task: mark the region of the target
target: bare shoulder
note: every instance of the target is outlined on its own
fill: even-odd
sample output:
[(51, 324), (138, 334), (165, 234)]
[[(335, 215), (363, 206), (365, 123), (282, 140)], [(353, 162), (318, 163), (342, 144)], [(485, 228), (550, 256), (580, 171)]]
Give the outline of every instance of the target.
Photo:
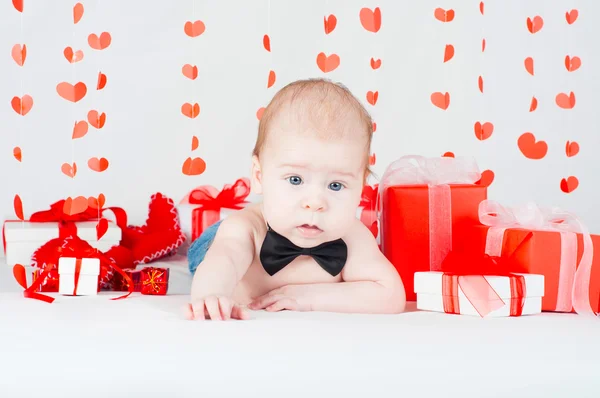
[(342, 272), (342, 278), (346, 281), (363, 281), (367, 280), (374, 281), (384, 284), (389, 284), (394, 285), (401, 283), (399, 275), (394, 267), (380, 250), (375, 238), (370, 230), (357, 218), (344, 238), (348, 248), (348, 260)]
[(253, 243), (255, 237), (260, 230), (261, 226), (262, 215), (257, 205), (253, 205), (234, 212), (222, 221), (222, 222), (218, 229), (215, 239), (216, 240), (224, 238), (243, 239)]
[(379, 248), (375, 238), (370, 230), (357, 218), (353, 223), (347, 234), (345, 235), (343, 239), (348, 247), (348, 258), (357, 256), (358, 257), (367, 256), (372, 258), (375, 257), (383, 256)]

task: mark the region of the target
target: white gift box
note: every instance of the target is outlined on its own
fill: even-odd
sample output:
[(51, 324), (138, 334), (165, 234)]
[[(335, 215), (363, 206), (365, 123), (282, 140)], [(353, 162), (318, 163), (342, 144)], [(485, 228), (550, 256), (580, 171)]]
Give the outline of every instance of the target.
[[(496, 299), (499, 295), (500, 300), (485, 299), (492, 307), (496, 305), (501, 307), (486, 314), (481, 315), (467, 297), (460, 286), (456, 287), (457, 296), (448, 295), (443, 297), (443, 272), (415, 272), (414, 277), (414, 288), (417, 298), (417, 309), (438, 312), (445, 312), (445, 301), (452, 300), (454, 305), (458, 304), (458, 308), (454, 308), (455, 313), (463, 315), (494, 317), (506, 317), (511, 315), (511, 285), (510, 278), (506, 276), (484, 276), (489, 285), (497, 294)], [(535, 274), (514, 274), (524, 276), (525, 286), (525, 295), (521, 315), (531, 315), (541, 313), (541, 305), (544, 292), (544, 276)]]
[[(98, 289), (98, 281), (100, 270), (100, 260), (97, 258), (83, 258), (61, 257), (58, 264), (59, 282), (59, 294), (66, 295), (75, 295), (79, 296), (86, 295), (97, 295)], [(79, 271), (76, 270), (79, 266)]]
[[(6, 262), (11, 267), (17, 264), (21, 264), (25, 266), (31, 264), (31, 258), (34, 252), (46, 243), (51, 240), (59, 237), (59, 231), (58, 222), (39, 222), (17, 221), (6, 221), (3, 227), (4, 231), (5, 249)], [(122, 237), (120, 228), (113, 222), (109, 220), (107, 232), (98, 241), (96, 227), (98, 221), (79, 221), (74, 223), (77, 227), (77, 236), (83, 240), (87, 241), (91, 246), (103, 252), (120, 243)]]

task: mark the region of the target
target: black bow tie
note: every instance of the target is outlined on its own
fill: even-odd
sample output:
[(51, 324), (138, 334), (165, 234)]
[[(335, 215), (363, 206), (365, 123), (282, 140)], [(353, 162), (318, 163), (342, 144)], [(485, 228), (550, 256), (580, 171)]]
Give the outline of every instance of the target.
[(342, 270), (346, 262), (347, 256), (347, 247), (345, 242), (341, 239), (323, 243), (313, 248), (301, 248), (283, 236), (274, 231), (268, 225), (268, 230), (260, 252), (260, 260), (266, 272), (272, 276), (281, 270), (297, 257), (301, 255), (311, 256), (324, 270), (333, 276), (338, 275)]

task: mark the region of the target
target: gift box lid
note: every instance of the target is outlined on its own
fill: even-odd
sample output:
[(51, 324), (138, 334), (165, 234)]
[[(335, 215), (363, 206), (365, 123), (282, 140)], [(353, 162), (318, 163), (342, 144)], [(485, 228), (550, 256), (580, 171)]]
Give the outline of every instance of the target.
[[(100, 260), (97, 258), (81, 258), (81, 264), (80, 275), (99, 275), (100, 271)], [(77, 258), (69, 257), (59, 257), (58, 272), (60, 274), (74, 274), (76, 266)]]
[[(41, 242), (45, 242), (59, 237), (58, 222), (34, 222), (13, 220), (5, 221), (3, 228), (6, 242), (25, 242), (30, 241)], [(79, 221), (74, 223), (77, 227), (77, 235), (82, 239), (86, 241), (98, 241), (97, 236), (96, 228), (98, 221)], [(102, 236), (101, 241), (110, 241), (119, 242), (122, 236), (120, 228), (113, 222), (109, 220), (107, 232)]]
[[(414, 275), (414, 293), (421, 294), (442, 295), (442, 282), (443, 272), (416, 272)], [(522, 275), (525, 280), (525, 297), (544, 297), (544, 275), (532, 274), (524, 274), (516, 273), (513, 275)], [(511, 293), (510, 278), (505, 276), (485, 276), (486, 280), (502, 299), (511, 299)], [(463, 295), (462, 291), (458, 288), (459, 295)]]

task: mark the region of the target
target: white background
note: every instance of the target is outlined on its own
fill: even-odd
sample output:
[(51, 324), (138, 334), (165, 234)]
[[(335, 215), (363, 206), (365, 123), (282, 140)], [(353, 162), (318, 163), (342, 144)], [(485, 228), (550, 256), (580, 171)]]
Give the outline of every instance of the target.
[[(72, 8), (76, 1), (27, 1), (21, 16), (8, 1), (0, 2), (0, 173), (4, 187), (0, 191), (0, 220), (14, 217), (12, 202), (16, 192), (22, 197), (26, 217), (69, 195), (106, 195), (108, 205), (125, 207), (133, 224), (144, 223), (150, 194), (160, 191), (178, 201), (188, 190), (205, 183), (219, 187), (247, 174), (258, 123), (256, 113), (280, 87), (298, 78), (325, 77), (345, 83), (367, 106), (377, 124), (372, 149), (378, 159), (374, 169), (380, 177), (388, 163), (407, 153), (438, 157), (447, 151), (476, 157), (482, 170), (491, 169), (497, 174), (489, 196), (509, 205), (535, 200), (543, 205), (555, 205), (578, 213), (593, 232), (600, 233), (600, 214), (592, 209), (599, 201), (597, 150), (600, 144), (598, 106), (600, 56), (594, 37), (600, 34), (597, 16), (600, 12), (600, 3), (593, 1), (486, 0), (484, 17), (479, 13), (479, 1), (464, 0), (432, 1), (203, 1), (82, 1), (86, 10), (79, 24), (73, 25)], [(548, 143), (548, 153), (543, 160), (529, 160), (518, 151), (517, 138), (528, 130)], [(107, 113), (106, 125), (99, 131), (92, 128), (83, 139), (71, 141), (74, 120), (83, 120), (91, 108)], [(77, 104), (67, 102), (56, 94), (57, 83), (85, 81), (89, 94)], [(362, 28), (359, 14), (362, 7), (381, 7), (382, 27), (376, 34)], [(201, 156), (208, 164), (204, 174), (192, 177), (181, 174), (181, 167), (187, 156)], [(315, 58), (321, 51), (340, 55), (341, 66), (327, 75), (318, 70)], [(14, 95), (30, 94), (34, 99), (33, 109), (24, 118), (16, 114), (9, 104)], [(89, 33), (111, 32), (113, 42), (105, 51), (93, 51), (86, 42)], [(472, 125), (477, 121), (493, 121), (495, 128), (491, 138), (482, 142), (475, 138)], [(576, 107), (566, 112), (553, 102), (558, 92), (576, 92)], [(447, 112), (432, 106), (429, 97), (434, 91), (451, 92), (451, 103)], [(184, 35), (184, 22), (198, 19), (206, 24), (206, 32), (194, 39)], [(87, 158), (104, 156), (111, 162), (108, 170), (100, 174), (87, 169)], [(29, 50), (24, 68), (11, 59), (11, 47), (24, 42)], [(183, 102), (199, 102), (201, 115), (192, 121), (179, 112)], [(62, 55), (66, 46), (84, 50), (84, 60), (71, 66)], [(434, 18), (435, 7), (453, 8), (457, 14), (451, 23), (441, 23)], [(568, 195), (560, 191), (560, 180), (572, 175), (580, 180), (579, 188)], [(544, 17), (544, 28), (533, 36), (527, 29), (526, 19), (537, 15)], [(187, 63), (199, 65), (199, 77), (194, 82), (182, 76), (181, 67)], [(564, 67), (565, 55), (581, 57), (581, 69), (569, 74)], [(324, 34), (323, 16), (335, 13), (338, 23), (331, 35)], [(76, 161), (79, 171), (73, 180), (60, 172), (62, 163)], [(566, 140), (577, 141), (582, 149), (576, 157), (565, 157)], [(106, 74), (109, 81), (103, 91), (94, 91), (98, 70)], [(526, 73), (523, 62), (528, 55), (535, 59), (535, 77)], [(455, 58), (443, 64), (444, 45), (454, 44)], [(565, 11), (578, 8), (579, 20), (568, 26)], [(366, 92), (379, 90), (377, 106), (367, 105)], [(23, 148), (23, 162), (18, 162), (11, 156), (14, 145)], [(261, 39), (267, 31), (271, 37), (271, 54), (264, 50)], [(278, 74), (275, 85), (267, 90), (267, 78), (270, 68)], [(375, 71), (368, 65), (371, 57), (382, 59), (382, 67)], [(529, 105), (533, 94), (539, 99), (538, 110), (530, 114)], [(485, 89), (483, 96), (477, 87), (477, 76), (484, 75)], [(199, 136), (199, 150), (191, 152), (192, 135)], [(481, 54), (481, 39), (487, 39), (486, 52)]]

